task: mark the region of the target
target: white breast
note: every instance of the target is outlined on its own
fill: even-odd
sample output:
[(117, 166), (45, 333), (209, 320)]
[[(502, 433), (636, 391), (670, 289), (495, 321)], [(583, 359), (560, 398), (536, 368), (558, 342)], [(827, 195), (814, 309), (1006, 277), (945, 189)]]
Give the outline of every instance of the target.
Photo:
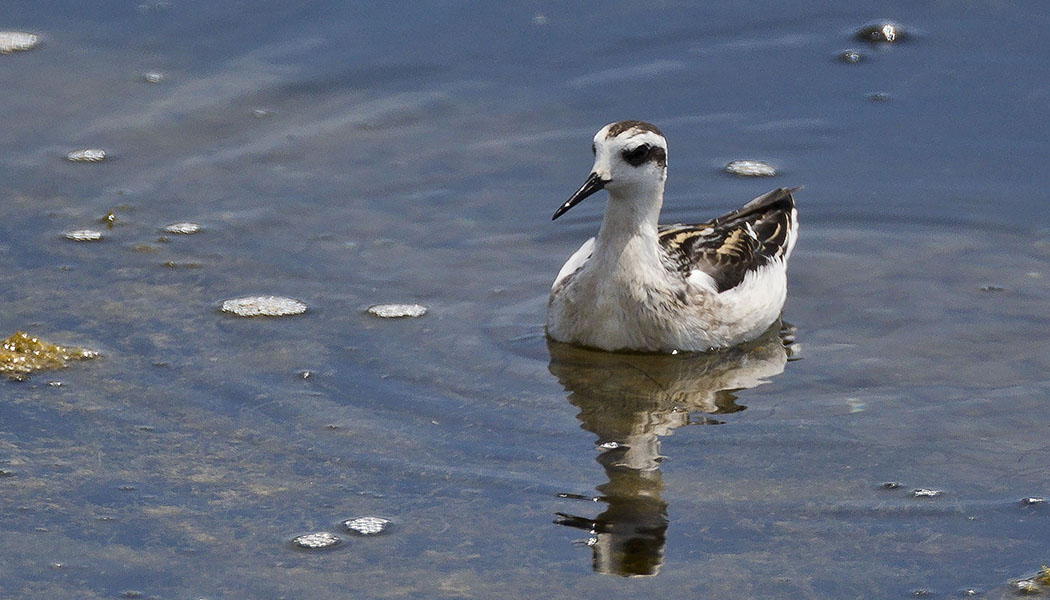
[(589, 259), (593, 251), (596, 238), (592, 237), (582, 244), (580, 248), (572, 254), (560, 270), (552, 284), (552, 290), (567, 276), (583, 266), (585, 262)]

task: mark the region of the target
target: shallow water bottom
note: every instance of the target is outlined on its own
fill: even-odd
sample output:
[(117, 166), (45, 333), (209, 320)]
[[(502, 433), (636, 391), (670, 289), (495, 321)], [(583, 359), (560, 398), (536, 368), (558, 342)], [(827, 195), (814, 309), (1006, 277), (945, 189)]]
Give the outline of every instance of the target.
[[(100, 362), (8, 385), (9, 400), (0, 406), (5, 505), (0, 543), (9, 549), (8, 586), (32, 596), (112, 597), (130, 591), (149, 597), (282, 597), (351, 594), (373, 597), (556, 597), (643, 593), (757, 597), (901, 596), (920, 589), (947, 596), (971, 588), (995, 595), (1039, 569), (1050, 529), (1048, 505), (1020, 502), (1050, 491), (1044, 464), (1047, 349), (1039, 328), (1048, 314), (1043, 245), (1025, 235), (989, 235), (931, 226), (896, 233), (811, 223), (793, 266), (792, 297), (785, 315), (794, 328), (725, 354), (668, 357), (598, 353), (545, 343), (541, 331), (543, 298), (510, 290), (474, 302), (434, 303), (424, 318), (382, 321), (360, 309), (334, 314), (340, 296), (314, 295), (308, 314), (273, 320), (240, 319), (212, 310), (176, 321), (161, 314), (175, 337), (114, 337)], [(345, 519), (374, 513), (397, 520), (390, 535), (352, 539), (330, 551), (314, 553), (291, 547), (292, 537), (316, 531), (337, 532)], [(123, 310), (128, 332), (146, 331), (159, 313)], [(434, 298), (456, 283), (434, 281)], [(917, 489), (937, 490), (937, 497), (915, 497)], [(619, 575), (656, 575), (627, 583)], [(151, 338), (146, 353), (129, 351)], [(516, 243), (519, 257), (534, 249)]]

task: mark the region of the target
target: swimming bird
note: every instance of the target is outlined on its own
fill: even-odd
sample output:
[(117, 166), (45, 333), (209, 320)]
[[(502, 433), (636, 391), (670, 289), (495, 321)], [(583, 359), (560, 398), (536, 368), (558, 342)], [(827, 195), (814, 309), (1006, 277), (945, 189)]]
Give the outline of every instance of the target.
[(565, 263), (552, 284), (546, 312), (546, 334), (556, 341), (611, 351), (646, 351), (651, 352), (704, 351), (729, 347), (757, 338), (780, 317), (787, 293), (787, 264), (797, 238), (798, 222), (792, 189), (777, 188), (716, 219), (696, 224), (658, 225), (667, 173), (667, 142), (658, 127), (642, 121), (621, 121), (604, 126), (593, 138), (594, 167), (583, 185), (553, 213), (552, 221), (598, 190), (608, 191), (608, 201), (598, 235), (586, 241)]

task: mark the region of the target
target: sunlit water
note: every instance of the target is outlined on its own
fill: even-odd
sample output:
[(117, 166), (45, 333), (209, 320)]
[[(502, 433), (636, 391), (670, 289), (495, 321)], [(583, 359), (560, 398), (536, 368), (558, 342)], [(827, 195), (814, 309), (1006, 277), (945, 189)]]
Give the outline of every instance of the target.
[[(506, 5), (440, 3), (368, 8), (333, 4), (165, 2), (15, 3), (0, 28), (39, 35), (34, 49), (1, 55), (0, 136), (0, 338), (22, 329), (53, 342), (97, 349), (103, 358), (0, 386), (0, 597), (213, 598), (909, 597), (914, 594), (1012, 596), (1014, 583), (1050, 561), (1050, 506), (1020, 499), (1050, 496), (1050, 268), (1047, 30), (1050, 14), (1039, 4), (845, 6), (839, 3)], [(545, 296), (561, 262), (598, 227), (603, 202), (597, 195), (554, 224), (549, 216), (588, 174), (590, 137), (604, 123), (625, 118), (653, 120), (670, 138), (667, 222), (708, 219), (776, 186), (797, 186), (803, 231), (791, 265), (785, 328), (748, 347), (712, 357), (611, 356), (546, 344), (542, 331)], [(224, 315), (224, 299), (270, 295), (302, 300), (306, 314), (278, 318)], [(892, 18), (912, 34), (902, 43), (875, 45), (855, 39), (855, 29), (877, 18)], [(395, 526), (378, 536), (353, 536), (342, 522), (364, 516), (390, 518)], [(735, 159), (769, 162), (777, 177), (741, 179), (722, 170)], [(382, 303), (426, 306), (419, 318), (381, 319), (366, 310)], [(342, 538), (332, 550), (296, 549), (292, 538), (321, 531)], [(68, 152), (104, 149), (102, 162), (69, 162)], [(63, 236), (75, 230), (98, 230), (103, 239), (81, 244)], [(200, 226), (192, 236), (164, 230), (185, 221)]]

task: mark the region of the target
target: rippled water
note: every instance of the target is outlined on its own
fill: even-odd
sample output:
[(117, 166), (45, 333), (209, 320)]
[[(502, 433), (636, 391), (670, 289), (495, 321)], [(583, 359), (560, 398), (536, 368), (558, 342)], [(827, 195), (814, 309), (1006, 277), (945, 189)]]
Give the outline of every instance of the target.
[[(39, 36), (35, 49), (0, 55), (4, 93), (0, 97), (0, 338), (22, 329), (52, 342), (98, 349), (103, 358), (0, 386), (0, 597), (354, 598), (803, 597), (1013, 596), (1013, 585), (1050, 562), (1050, 506), (1020, 499), (1050, 496), (1050, 357), (1049, 78), (1044, 37), (1050, 15), (1039, 3), (841, 5), (837, 4), (419, 4), (147, 2), (17, 3), (0, 28)], [(603, 202), (592, 198), (555, 224), (549, 216), (588, 173), (590, 137), (603, 123), (628, 117), (654, 121), (670, 138), (667, 222), (711, 217), (776, 186), (797, 186), (803, 231), (791, 265), (786, 327), (747, 347), (709, 357), (608, 355), (548, 344), (541, 333), (546, 292), (562, 261), (597, 228)], [(260, 294), (302, 299), (309, 311), (285, 318), (241, 318), (221, 313), (223, 300)], [(911, 34), (901, 43), (875, 45), (854, 38), (855, 29), (880, 18), (895, 20)], [(396, 527), (378, 536), (349, 535), (342, 522), (370, 514), (392, 519)], [(774, 178), (740, 178), (722, 171), (731, 160), (762, 160), (778, 170)], [(380, 304), (420, 304), (429, 310), (420, 318), (380, 319), (366, 310)], [(344, 539), (330, 551), (296, 549), (295, 536), (327, 531)], [(105, 161), (74, 164), (68, 152), (103, 148)], [(88, 245), (62, 237), (87, 228), (103, 234)], [(182, 221), (200, 225), (192, 236), (163, 230)]]

